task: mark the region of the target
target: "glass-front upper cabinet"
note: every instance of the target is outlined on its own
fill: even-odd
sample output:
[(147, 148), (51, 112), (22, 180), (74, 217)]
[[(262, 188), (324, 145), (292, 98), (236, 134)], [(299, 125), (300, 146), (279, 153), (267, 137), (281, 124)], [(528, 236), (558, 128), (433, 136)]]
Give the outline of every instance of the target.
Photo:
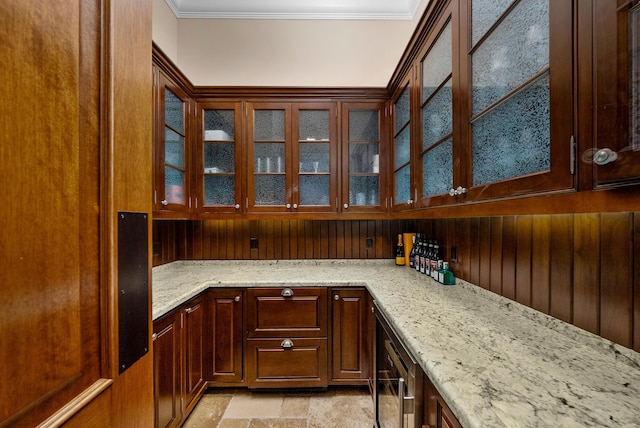
[(250, 211), (269, 212), (335, 212), (337, 201), (337, 178), (336, 174), (337, 144), (337, 132), (336, 107), (334, 103), (248, 103), (248, 124), (249, 134), (248, 163), (250, 171), (248, 179), (248, 206)]
[(454, 131), (453, 122), (458, 119), (454, 116), (453, 87), (453, 47), (452, 16), (450, 11), (442, 16), (435, 29), (425, 43), (425, 48), (422, 52), (420, 64), (421, 79), (420, 92), (421, 139), (420, 160), (418, 171), (419, 206), (427, 206), (444, 203), (451, 203), (450, 193), (454, 184), (454, 177), (459, 175), (459, 167), (454, 175), (454, 165), (459, 166), (460, 160), (459, 147), (454, 146)]
[(640, 182), (640, 0), (635, 0), (592, 1), (592, 24), (584, 26), (590, 30), (593, 46), (593, 89), (593, 99), (588, 108), (593, 115), (594, 133), (593, 146), (583, 151), (578, 158), (592, 170), (594, 187), (598, 188), (628, 184), (636, 184)]
[(385, 175), (380, 172), (386, 170), (386, 152), (384, 132), (384, 117), (385, 105), (383, 101), (374, 103), (342, 103), (342, 187), (341, 208), (342, 212), (379, 212), (387, 209)]
[(198, 212), (227, 213), (239, 213), (244, 211), (241, 186), (242, 182), (242, 145), (241, 102), (206, 102), (198, 104), (197, 115), (197, 120), (199, 124), (196, 173), (197, 193), (195, 207)]
[(412, 156), (411, 145), (411, 86), (408, 78), (400, 87), (397, 93), (392, 100), (393, 110), (393, 150), (392, 163), (393, 189), (392, 208), (395, 210), (411, 208), (414, 204), (414, 197), (415, 189), (412, 181), (411, 160)]
[(466, 123), (461, 127), (462, 150), (470, 155), (458, 182), (454, 176), (453, 187), (460, 192), (453, 197), (473, 200), (569, 188), (573, 186), (573, 118), (572, 44), (573, 9), (571, 0), (472, 0), (461, 4), (461, 22), (470, 22), (469, 26), (461, 24), (461, 84), (469, 89), (470, 100), (461, 106)]
[(188, 138), (189, 120), (188, 114), (191, 101), (184, 91), (161, 72), (157, 72), (156, 101), (157, 105), (154, 130), (155, 134), (155, 158), (154, 211), (159, 215), (155, 217), (187, 218), (190, 208), (189, 175), (190, 171), (189, 167), (190, 157)]

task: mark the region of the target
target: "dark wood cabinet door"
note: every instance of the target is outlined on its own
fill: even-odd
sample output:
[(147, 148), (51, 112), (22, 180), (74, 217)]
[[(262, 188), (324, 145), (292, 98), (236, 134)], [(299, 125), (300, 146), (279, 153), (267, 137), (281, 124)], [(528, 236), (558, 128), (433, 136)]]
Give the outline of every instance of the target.
[(423, 423), (432, 428), (461, 428), (461, 425), (431, 381), (430, 381), (426, 375), (423, 378)]
[(304, 287), (292, 287), (290, 288), (251, 288), (247, 290), (247, 334), (249, 338), (298, 337), (327, 337), (327, 289), (323, 287), (312, 288)]
[(581, 161), (593, 166), (594, 187), (606, 187), (619, 185), (640, 183), (640, 2), (636, 0), (625, 1), (593, 2), (592, 34), (593, 48), (593, 100), (592, 105), (594, 141), (593, 147), (581, 154)]
[(177, 427), (182, 419), (181, 400), (181, 360), (180, 319), (181, 315), (178, 313), (169, 315), (154, 323), (153, 347), (154, 355), (154, 378), (155, 428)]
[(341, 189), (338, 210), (343, 213), (386, 212), (388, 207), (387, 190), (387, 175), (388, 139), (386, 126), (385, 107), (385, 101), (375, 101), (373, 102), (346, 102), (341, 104), (341, 123), (342, 135), (341, 144), (342, 162), (340, 166), (340, 174)]
[(191, 100), (185, 90), (156, 67), (155, 71), (154, 118), (154, 190), (153, 198), (155, 218), (187, 218), (191, 208), (191, 192), (190, 188), (191, 158)]
[(198, 298), (187, 304), (184, 314), (184, 328), (185, 380), (185, 414), (188, 414), (190, 410), (194, 405), (205, 386), (203, 378), (203, 348), (204, 308), (202, 298)]
[(209, 316), (206, 329), (208, 337), (205, 341), (207, 345), (205, 362), (206, 380), (221, 384), (231, 384), (235, 385), (242, 384), (243, 380), (243, 311), (244, 291), (240, 289), (211, 289), (208, 293)]
[(358, 383), (367, 384), (370, 375), (369, 370), (370, 353), (368, 319), (367, 293), (365, 289), (331, 289), (332, 335), (332, 381), (339, 383)]

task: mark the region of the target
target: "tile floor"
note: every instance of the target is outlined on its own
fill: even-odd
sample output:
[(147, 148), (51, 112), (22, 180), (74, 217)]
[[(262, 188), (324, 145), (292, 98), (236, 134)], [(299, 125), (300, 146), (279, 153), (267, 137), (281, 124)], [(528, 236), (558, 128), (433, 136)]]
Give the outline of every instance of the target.
[(374, 416), (373, 400), (367, 388), (332, 387), (325, 391), (249, 391), (245, 389), (209, 389), (202, 397), (183, 426), (185, 428), (347, 428), (372, 428)]

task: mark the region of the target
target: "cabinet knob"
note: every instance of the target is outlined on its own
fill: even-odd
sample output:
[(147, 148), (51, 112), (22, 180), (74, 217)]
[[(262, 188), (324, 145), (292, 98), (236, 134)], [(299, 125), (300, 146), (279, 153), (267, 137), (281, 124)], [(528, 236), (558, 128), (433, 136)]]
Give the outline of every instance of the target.
[(414, 201), (412, 199), (408, 199), (410, 200), (407, 200), (407, 204), (411, 205), (411, 203), (412, 205)]
[(291, 208), (291, 204), (287, 203), (286, 206), (287, 209), (290, 209)]
[(157, 338), (157, 333), (153, 333), (152, 336), (152, 341), (155, 341)]
[(340, 298), (338, 294), (336, 294), (335, 293), (334, 298), (335, 301), (339, 301)]
[(344, 209), (347, 209), (348, 208), (348, 204), (346, 202), (343, 206)]
[(193, 312), (193, 308), (191, 307), (188, 308), (184, 311), (188, 314), (191, 314), (189, 313)]
[(281, 342), (281, 347), (284, 349), (290, 349), (294, 347), (294, 346), (293, 342), (289, 339), (286, 339)]
[(281, 293), (281, 296), (284, 297), (292, 297), (294, 293), (293, 292), (291, 288), (284, 288)]
[(168, 205), (168, 201), (165, 199), (166, 200), (162, 200), (161, 203), (164, 207), (165, 206)]
[(293, 208), (296, 209), (298, 208), (298, 204), (293, 204)]
[(451, 196), (455, 196), (459, 195), (464, 194), (467, 192), (467, 189), (461, 186), (459, 186), (455, 189), (453, 188), (449, 190), (449, 195)]
[(608, 148), (604, 148), (596, 151), (593, 156), (593, 162), (598, 165), (604, 165), (615, 161), (618, 157), (616, 152)]
[(235, 208), (236, 210), (240, 208), (240, 204), (235, 204)]
[(240, 296), (236, 296), (234, 299), (235, 302), (239, 302), (240, 300)]

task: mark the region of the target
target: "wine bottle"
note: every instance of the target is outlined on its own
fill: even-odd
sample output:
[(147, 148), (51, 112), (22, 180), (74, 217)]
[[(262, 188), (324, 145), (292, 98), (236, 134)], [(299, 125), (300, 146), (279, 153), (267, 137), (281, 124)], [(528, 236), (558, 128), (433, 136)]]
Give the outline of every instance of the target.
[(418, 233), (416, 238), (417, 244), (416, 252), (414, 256), (414, 266), (415, 270), (419, 272), (420, 270), (420, 258), (422, 250), (422, 238), (421, 234)]
[(425, 269), (424, 273), (429, 276), (431, 276), (431, 271), (432, 267), (431, 265), (433, 254), (433, 241), (429, 240), (427, 249), (427, 253), (425, 257)]
[(405, 264), (405, 255), (403, 241), (403, 236), (402, 234), (398, 234), (398, 242), (396, 248), (396, 265), (400, 266), (404, 266)]
[(433, 245), (433, 249), (432, 254), (430, 258), (431, 263), (431, 267), (430, 271), (432, 278), (437, 279), (437, 277), (438, 265), (437, 267), (438, 262), (441, 258), (440, 252), (439, 245), (437, 240), (435, 240)]
[(411, 268), (415, 268), (415, 255), (416, 249), (417, 243), (416, 245), (417, 239), (415, 234), (413, 237), (412, 235), (412, 246), (411, 250), (409, 254), (409, 265)]
[(426, 265), (427, 247), (426, 240), (427, 239), (423, 238), (421, 247), (420, 258), (420, 273), (425, 274), (426, 272)]

